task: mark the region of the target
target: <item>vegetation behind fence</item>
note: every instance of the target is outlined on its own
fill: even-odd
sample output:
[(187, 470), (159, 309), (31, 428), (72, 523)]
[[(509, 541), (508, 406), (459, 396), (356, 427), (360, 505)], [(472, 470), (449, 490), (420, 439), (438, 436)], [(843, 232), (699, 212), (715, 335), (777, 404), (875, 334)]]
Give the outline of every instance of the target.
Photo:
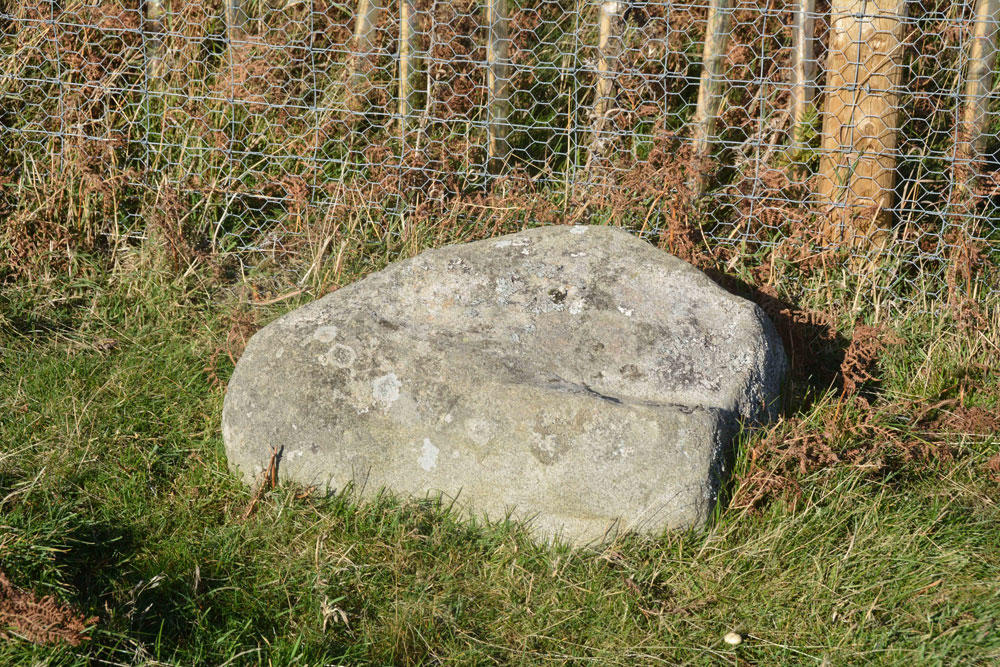
[[(3, 248), (13, 275), (69, 247), (96, 246), (156, 235), (177, 253), (229, 252), (254, 265), (293, 261), (304, 251), (303, 238), (320, 239), (319, 253), (336, 253), (346, 218), (404, 241), (420, 221), (434, 218), (442, 228), (568, 222), (622, 224), (703, 265), (749, 267), (758, 282), (797, 292), (822, 290), (859, 308), (914, 301), (928, 309), (996, 293), (1000, 238), (1000, 96), (995, 91), (1000, 0), (856, 0), (641, 2), (562, 0), (356, 0), (235, 0), (189, 3), (173, 0), (37, 1), (0, 3), (0, 215), (7, 219)], [(813, 268), (844, 265), (842, 285), (810, 281)]]

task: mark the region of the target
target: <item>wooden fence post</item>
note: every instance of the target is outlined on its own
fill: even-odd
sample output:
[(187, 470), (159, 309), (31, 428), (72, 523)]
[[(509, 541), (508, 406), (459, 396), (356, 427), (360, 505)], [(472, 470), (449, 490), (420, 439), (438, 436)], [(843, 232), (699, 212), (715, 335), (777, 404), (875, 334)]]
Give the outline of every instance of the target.
[(820, 233), (825, 242), (850, 247), (880, 247), (887, 240), (888, 212), (894, 201), (897, 135), (900, 98), (898, 89), (902, 70), (903, 43), (902, 39), (907, 0), (832, 0), (823, 121), (821, 159), (817, 188), (821, 201), (834, 206), (834, 210), (824, 223)]
[(964, 195), (974, 191), (979, 164), (986, 150), (989, 136), (984, 133), (989, 117), (989, 97), (993, 87), (994, 68), (997, 52), (997, 36), (1000, 26), (1000, 0), (977, 0), (976, 15), (970, 49), (969, 62), (958, 134), (956, 175), (958, 176), (956, 186)]
[(816, 0), (799, 0), (794, 7), (794, 19), (793, 82), (791, 100), (790, 136), (792, 146), (797, 150), (804, 148), (804, 120), (814, 100), (816, 67), (814, 41)]
[(487, 71), (489, 98), (488, 145), (487, 169), (490, 174), (495, 175), (502, 173), (509, 158), (510, 148), (509, 140), (510, 92), (510, 42), (508, 32), (508, 23), (507, 0), (487, 0), (487, 24), (489, 32), (487, 40)]
[(348, 95), (348, 109), (355, 113), (362, 113), (367, 107), (373, 87), (371, 79), (374, 68), (374, 60), (377, 49), (377, 27), (383, 8), (383, 0), (359, 0), (357, 6), (354, 33), (354, 57), (349, 73), (350, 88)]

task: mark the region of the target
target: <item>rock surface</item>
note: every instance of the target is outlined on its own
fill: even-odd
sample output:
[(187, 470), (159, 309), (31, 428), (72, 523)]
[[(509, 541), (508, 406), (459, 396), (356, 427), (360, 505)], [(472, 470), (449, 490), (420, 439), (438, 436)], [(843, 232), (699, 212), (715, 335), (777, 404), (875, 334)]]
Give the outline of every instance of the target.
[(598, 541), (623, 528), (651, 532), (703, 524), (711, 510), (740, 422), (759, 422), (772, 416), (787, 361), (772, 325), (756, 305), (725, 292), (694, 267), (617, 228), (559, 226), (433, 250), (391, 266), (279, 318), (252, 337), (233, 374), (224, 403), (223, 434), (230, 463), (251, 483), (268, 463), (272, 446), (280, 449), (279, 476), (332, 492), (351, 484), (365, 496), (385, 488), (401, 494), (442, 495), (480, 516), (528, 518), (540, 538), (558, 535), (578, 545)]

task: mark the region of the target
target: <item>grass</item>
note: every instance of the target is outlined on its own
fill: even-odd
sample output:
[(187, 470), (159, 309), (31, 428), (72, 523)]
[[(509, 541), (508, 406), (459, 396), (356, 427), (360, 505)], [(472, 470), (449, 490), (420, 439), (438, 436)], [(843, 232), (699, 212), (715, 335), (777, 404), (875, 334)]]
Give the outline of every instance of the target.
[[(255, 282), (222, 283), (203, 267), (173, 272), (148, 249), (130, 266), (80, 254), (67, 272), (6, 285), (0, 293), (0, 561), (13, 584), (70, 604), (84, 616), (97, 616), (86, 643), (76, 646), (0, 639), (0, 664), (623, 664), (986, 664), (1000, 659), (1000, 485), (987, 464), (1000, 445), (997, 433), (967, 434), (942, 417), (968, 407), (998, 410), (998, 330), (994, 311), (985, 328), (963, 331), (946, 315), (901, 315), (889, 324), (905, 343), (889, 347), (877, 366), (882, 383), (864, 399), (800, 380), (788, 416), (774, 429), (745, 435), (727, 503), (706, 530), (647, 538), (627, 536), (597, 552), (534, 544), (519, 523), (483, 524), (430, 502), (390, 497), (358, 505), (350, 496), (312, 498), (290, 485), (278, 485), (245, 517), (252, 495), (227, 468), (219, 425), (224, 383), (239, 352), (240, 321), (261, 324), (323, 292), (321, 287), (264, 307), (231, 288)], [(880, 428), (905, 440), (945, 446), (950, 457), (849, 459), (845, 452), (872, 447)], [(781, 459), (785, 439), (819, 432), (841, 457), (841, 463)], [(390, 252), (372, 257), (359, 250), (340, 269), (343, 284), (392, 259)], [(744, 504), (770, 465), (791, 483)], [(737, 628), (746, 640), (734, 649), (721, 638)], [(927, 413), (927, 407), (950, 398), (949, 406)], [(410, 253), (436, 239), (430, 232)]]

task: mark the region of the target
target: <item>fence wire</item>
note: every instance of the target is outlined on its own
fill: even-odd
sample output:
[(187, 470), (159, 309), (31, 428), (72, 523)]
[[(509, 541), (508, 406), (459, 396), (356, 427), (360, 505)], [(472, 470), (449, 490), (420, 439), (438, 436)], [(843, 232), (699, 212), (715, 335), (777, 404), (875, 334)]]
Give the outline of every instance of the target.
[(63, 204), (68, 224), (86, 225), (85, 215), (105, 215), (119, 235), (144, 236), (152, 225), (179, 236), (196, 219), (198, 243), (214, 250), (280, 259), (301, 249), (295, 238), (354, 216), (403, 237), (428, 219), (453, 226), (613, 221), (689, 254), (707, 251), (732, 266), (756, 257), (761, 281), (794, 280), (793, 290), (831, 289), (809, 281), (810, 267), (838, 260), (867, 282), (843, 286), (856, 305), (916, 301), (930, 308), (961, 290), (971, 297), (997, 293), (996, 280), (974, 281), (972, 266), (996, 270), (1000, 240), (1000, 95), (995, 91), (1000, 0), (807, 0), (652, 2), (620, 0), (231, 0), (194, 3), (172, 0), (39, 0), (0, 4), (0, 123), (8, 198), (38, 171), (80, 183), (78, 198)]

